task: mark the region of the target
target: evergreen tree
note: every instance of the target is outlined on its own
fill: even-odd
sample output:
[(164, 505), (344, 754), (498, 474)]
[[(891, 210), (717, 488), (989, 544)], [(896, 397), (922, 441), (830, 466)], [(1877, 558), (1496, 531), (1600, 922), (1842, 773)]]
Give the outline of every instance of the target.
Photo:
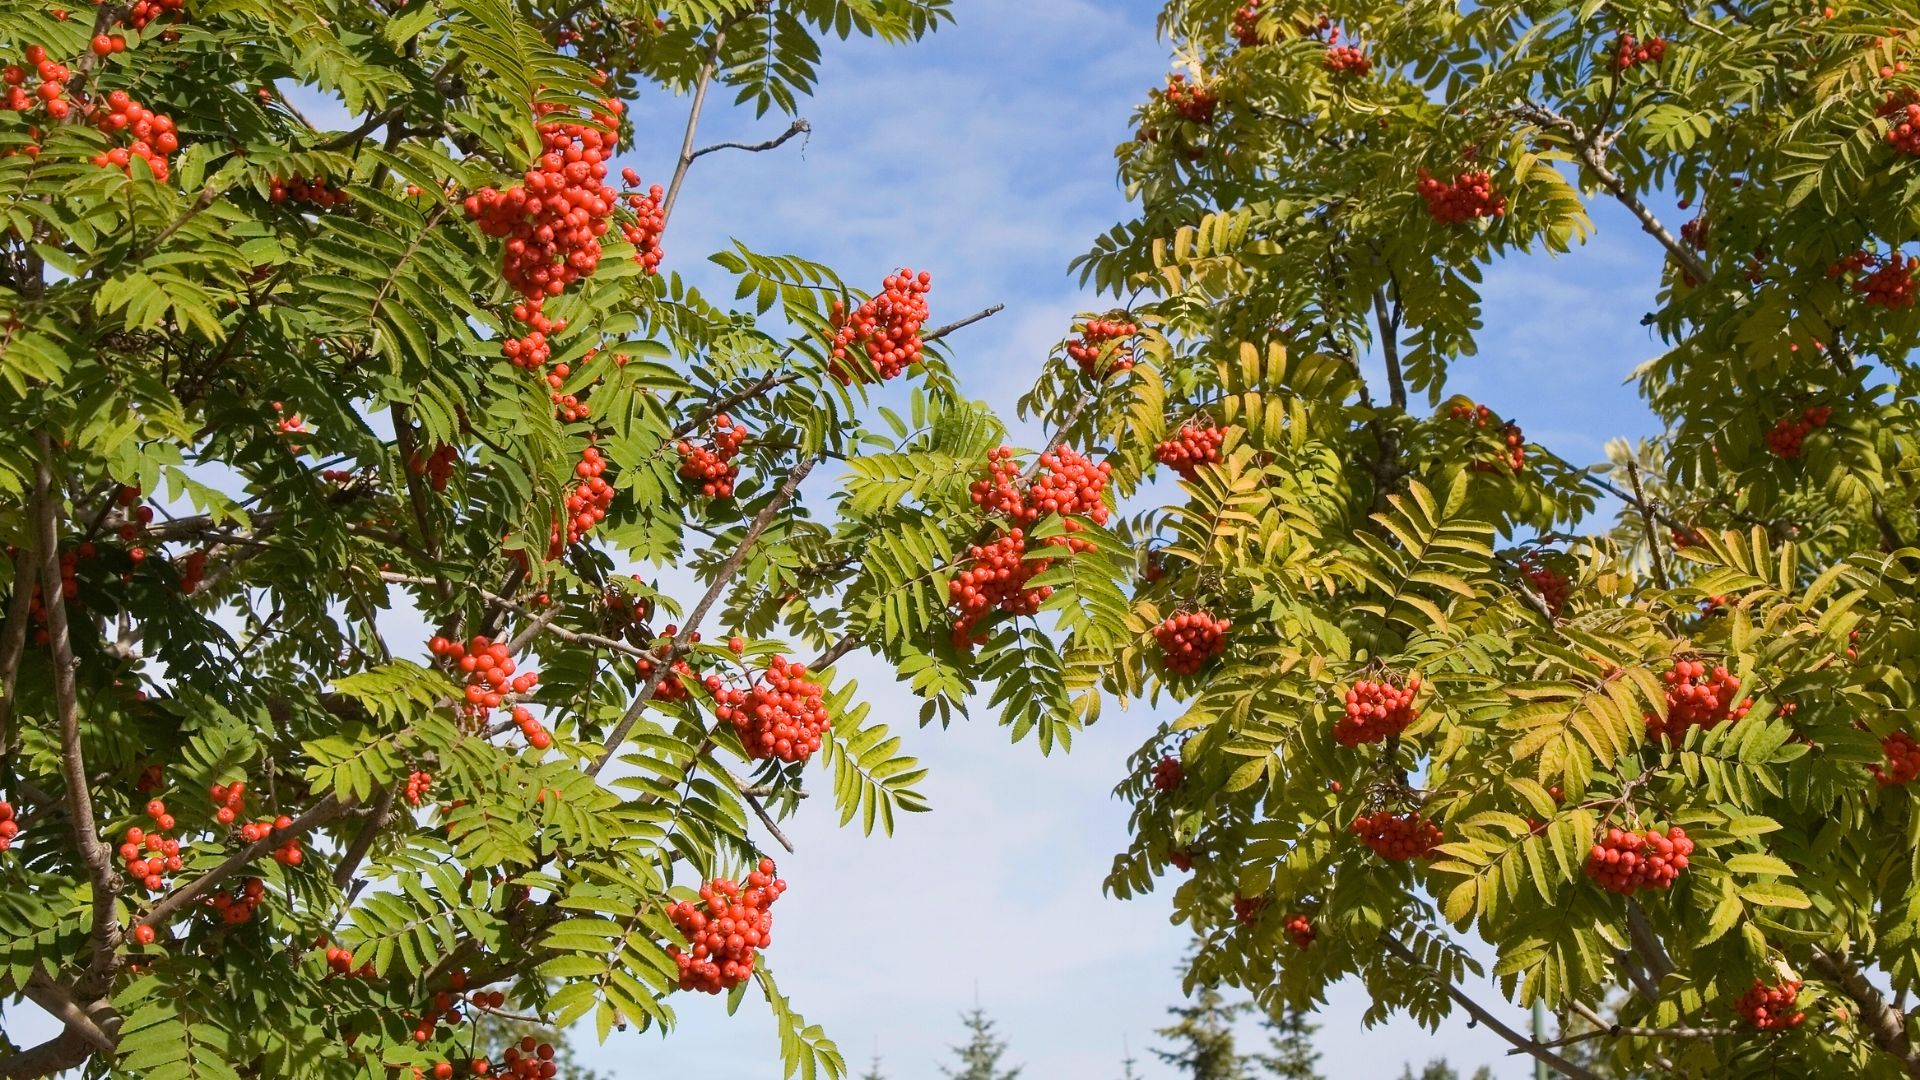
[(1123, 1071), (1120, 1080), (1141, 1080), (1136, 1068), (1138, 1061), (1132, 1054), (1130, 1048), (1123, 1036), (1123, 1056), (1122, 1061)]
[(1158, 1030), (1158, 1034), (1173, 1044), (1173, 1049), (1153, 1051), (1160, 1060), (1181, 1070), (1186, 1080), (1248, 1080), (1246, 1065), (1236, 1050), (1233, 1027), (1236, 1018), (1252, 1008), (1252, 1002), (1229, 1003), (1217, 989), (1206, 986), (1187, 1005), (1170, 1007), (1168, 1012), (1177, 1018), (1174, 1024)]
[(869, 1069), (866, 1073), (862, 1074), (859, 1080), (889, 1080), (881, 1070), (881, 1060), (876, 1052), (872, 1059)]
[(1311, 1039), (1320, 1026), (1307, 1021), (1305, 1009), (1286, 1008), (1280, 1016), (1268, 1015), (1261, 1024), (1269, 1032), (1269, 1051), (1264, 1054), (1253, 1055), (1253, 1059), (1264, 1072), (1276, 1080), (1323, 1080), (1317, 1070), (1319, 1055)]
[(951, 1080), (1015, 1080), (1021, 1074), (1018, 1065), (1001, 1072), (1001, 1060), (1007, 1049), (1007, 1043), (994, 1032), (994, 1023), (977, 1003), (972, 1010), (962, 1013), (961, 1017), (970, 1037), (965, 1045), (951, 1047), (958, 1059), (958, 1069), (942, 1067), (942, 1073)]

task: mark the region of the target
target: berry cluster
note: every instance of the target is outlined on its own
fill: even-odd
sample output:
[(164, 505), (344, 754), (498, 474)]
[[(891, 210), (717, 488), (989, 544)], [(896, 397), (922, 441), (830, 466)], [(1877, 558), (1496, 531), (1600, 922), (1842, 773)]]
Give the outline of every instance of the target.
[(1182, 426), (1172, 438), (1157, 445), (1154, 453), (1159, 462), (1172, 468), (1184, 479), (1191, 480), (1196, 478), (1201, 467), (1219, 462), (1221, 448), (1225, 435), (1223, 430), (1210, 424), (1203, 426), (1190, 423)]
[(1666, 712), (1664, 718), (1649, 713), (1644, 717), (1649, 738), (1678, 742), (1690, 727), (1711, 728), (1743, 719), (1751, 709), (1751, 699), (1736, 702), (1741, 682), (1724, 667), (1715, 667), (1710, 673), (1704, 663), (1697, 660), (1680, 660), (1662, 677), (1666, 685)]
[(1563, 611), (1570, 594), (1571, 584), (1565, 575), (1549, 566), (1524, 557), (1520, 563), (1520, 572), (1540, 596), (1548, 611), (1553, 617), (1558, 618)]
[(868, 382), (868, 374), (862, 366), (848, 363), (851, 349), (859, 348), (881, 381), (890, 380), (921, 359), (923, 344), (919, 333), (929, 314), (926, 296), (931, 286), (931, 273), (902, 269), (884, 279), (882, 291), (849, 313), (842, 301), (834, 301), (830, 321), (835, 330), (831, 345), (831, 374), (843, 383)]
[(1162, 792), (1170, 792), (1179, 788), (1184, 780), (1184, 768), (1179, 758), (1171, 755), (1162, 757), (1154, 766), (1151, 773), (1152, 784), (1155, 789)]
[(1642, 888), (1667, 889), (1688, 864), (1688, 859), (1695, 846), (1680, 826), (1673, 826), (1665, 832), (1651, 828), (1641, 832), (1611, 827), (1591, 849), (1585, 867), (1586, 874), (1608, 891), (1628, 896)]
[(442, 444), (435, 447), (429, 455), (423, 458), (418, 451), (411, 455), (407, 464), (409, 472), (426, 478), (434, 492), (443, 492), (450, 481), (455, 465), (459, 459), (457, 447), (447, 444)]
[(404, 797), (409, 805), (417, 807), (424, 801), (431, 789), (433, 777), (430, 772), (416, 770), (409, 773), (405, 786)]
[[(1524, 471), (1526, 460), (1525, 440), (1521, 429), (1516, 423), (1508, 422), (1501, 426), (1500, 434), (1501, 448), (1497, 457), (1475, 459), (1470, 467), (1477, 472), (1494, 472), (1504, 467), (1516, 473)], [(1452, 405), (1448, 411), (1448, 418), (1470, 424), (1477, 429), (1486, 429), (1500, 421), (1485, 404), (1462, 402)]]
[(276, 205), (291, 202), (309, 204), (323, 210), (352, 201), (350, 194), (343, 189), (331, 185), (325, 176), (309, 178), (294, 176), (287, 179), (274, 178), (270, 183), (269, 200)]
[(1029, 590), (1026, 582), (1046, 568), (1048, 560), (1025, 560), (1025, 538), (1022, 529), (1015, 528), (989, 543), (970, 545), (965, 562), (949, 581), (949, 601), (959, 611), (951, 631), (954, 648), (965, 650), (986, 640), (975, 633), (978, 624), (996, 609), (1016, 616), (1035, 614), (1052, 593), (1051, 585)]
[(1786, 416), (1779, 418), (1764, 437), (1768, 452), (1785, 459), (1797, 459), (1801, 455), (1806, 437), (1815, 429), (1823, 427), (1830, 421), (1831, 407), (1822, 405), (1807, 407), (1798, 417)]
[(1443, 182), (1422, 168), (1417, 188), (1431, 217), (1442, 224), (1455, 225), (1481, 218), (1505, 216), (1507, 199), (1496, 192), (1489, 172), (1479, 170), (1463, 172), (1449, 182)]
[[(974, 630), (995, 608), (1013, 615), (1032, 615), (1051, 595), (1051, 587), (1028, 589), (1025, 583), (1048, 567), (1049, 559), (1026, 559), (1026, 536), (1021, 528), (1055, 512), (1067, 518), (1064, 530), (1071, 535), (1082, 527), (1070, 515), (1083, 515), (1102, 525), (1110, 516), (1103, 493), (1112, 468), (1106, 462), (1095, 466), (1088, 458), (1063, 445), (1040, 455), (1037, 472), (1026, 482), (1010, 447), (1000, 447), (989, 453), (989, 476), (970, 485), (971, 500), (989, 512), (1005, 515), (1017, 525), (990, 543), (970, 545), (966, 563), (949, 581), (949, 602), (958, 610), (951, 637), (955, 647), (964, 650), (979, 642)], [(1068, 535), (1051, 538), (1044, 543), (1072, 551), (1086, 551), (1088, 543)]]
[(1910, 256), (1903, 258), (1897, 253), (1877, 263), (1876, 268), (1855, 282), (1855, 287), (1868, 305), (1892, 309), (1913, 307), (1916, 299), (1915, 272), (1920, 269), (1920, 257)]
[(142, 29), (152, 22), (167, 16), (179, 17), (185, 0), (136, 0), (131, 5), (125, 18), (126, 25), (135, 30)]
[(558, 1067), (553, 1058), (556, 1050), (550, 1044), (536, 1040), (533, 1036), (523, 1036), (518, 1044), (507, 1048), (501, 1055), (500, 1067), (494, 1074), (514, 1080), (550, 1080), (558, 1075)]
[(1735, 1004), (1735, 1011), (1750, 1025), (1760, 1031), (1784, 1030), (1799, 1026), (1805, 1020), (1805, 1013), (1795, 1008), (1802, 983), (1796, 979), (1790, 979), (1772, 987), (1757, 981)]
[(786, 890), (786, 883), (776, 877), (773, 860), (763, 858), (742, 886), (724, 878), (705, 883), (699, 891), (701, 904), (679, 901), (668, 910), (669, 917), (691, 946), (690, 953), (671, 946), (668, 953), (679, 968), (679, 988), (716, 994), (734, 988), (752, 975), (757, 950), (770, 946), (771, 906)]
[[(677, 702), (689, 700), (690, 693), (685, 680), (692, 677), (693, 673), (687, 661), (682, 659), (674, 662), (666, 674), (660, 677), (654, 688), (653, 700), (664, 702)], [(654, 660), (642, 657), (635, 660), (636, 670), (643, 680), (652, 678), (656, 665)], [(673, 627), (669, 627), (667, 633), (669, 637), (674, 635)]]
[(1101, 357), (1110, 343), (1130, 339), (1139, 332), (1139, 327), (1132, 322), (1111, 318), (1086, 320), (1079, 329), (1079, 338), (1067, 343), (1066, 350), (1068, 357), (1076, 362), (1085, 376), (1092, 378), (1105, 374), (1129, 371), (1135, 364), (1131, 348), (1124, 346), (1114, 349), (1103, 370), (1100, 364)]
[[(293, 824), (293, 818), (281, 814), (272, 820), (249, 823), (241, 827), (240, 834), (243, 842), (250, 844), (268, 839), (275, 831), (290, 828)], [(298, 837), (290, 837), (272, 851), (272, 857), (282, 865), (299, 865), (303, 860), (303, 854)]]
[(605, 517), (614, 499), (615, 489), (603, 476), (608, 462), (595, 446), (587, 446), (574, 469), (578, 482), (569, 489), (565, 502), (565, 544), (561, 543), (561, 528), (557, 523), (550, 537), (549, 557), (557, 557), (565, 547), (579, 542)]
[(1611, 63), (1614, 71), (1622, 72), (1639, 65), (1658, 65), (1665, 57), (1668, 42), (1657, 36), (1639, 42), (1631, 33), (1622, 33), (1611, 50)]
[(356, 970), (352, 963), (353, 954), (352, 950), (327, 943), (327, 939), (323, 937), (318, 947), (324, 947), (327, 966), (332, 974), (344, 976), (349, 975), (363, 979), (371, 979), (375, 977), (376, 972), (371, 960), (364, 963)]
[(20, 826), (16, 818), (15, 810), (11, 803), (0, 799), (0, 853), (10, 849), (18, 835)]
[(1263, 897), (1236, 897), (1231, 904), (1235, 918), (1241, 925), (1250, 927), (1255, 925), (1270, 903), (1270, 898)]
[(651, 273), (656, 273), (663, 256), (662, 238), (666, 224), (664, 205), (664, 190), (661, 185), (654, 184), (644, 192), (640, 190), (641, 178), (632, 168), (625, 168), (621, 177), (629, 189), (622, 197), (633, 214), (633, 221), (621, 223), (623, 237), (636, 249), (636, 259)]
[(1908, 783), (1920, 777), (1920, 743), (1904, 731), (1896, 731), (1882, 738), (1881, 745), (1887, 760), (1884, 768), (1879, 765), (1869, 765), (1869, 770), (1881, 786), (1888, 786)]
[(1283, 927), (1297, 949), (1304, 951), (1310, 947), (1317, 936), (1317, 932), (1308, 916), (1300, 913), (1295, 913), (1288, 916)]
[(806, 761), (821, 745), (822, 735), (831, 725), (822, 687), (808, 678), (807, 666), (775, 656), (761, 678), (745, 690), (723, 685), (717, 676), (710, 676), (706, 684), (716, 699), (716, 715), (733, 726), (749, 756), (757, 760), (776, 758), (789, 763)]
[(168, 157), (179, 148), (177, 129), (171, 117), (153, 111), (133, 100), (121, 89), (107, 94), (105, 110), (89, 104), (85, 113), (97, 129), (110, 136), (124, 131), (131, 137), (128, 147), (117, 147), (95, 156), (92, 161), (95, 166), (117, 168), (131, 176), (131, 160), (136, 157), (144, 161), (157, 181), (164, 183), (169, 179)]
[(1878, 115), (1886, 119), (1889, 125), (1884, 139), (1899, 152), (1913, 156), (1920, 156), (1920, 97), (1909, 91), (1890, 93), (1877, 110)]
[(1323, 68), (1336, 77), (1361, 78), (1370, 73), (1372, 64), (1370, 59), (1359, 46), (1348, 45), (1330, 45), (1326, 51), (1323, 61)]
[(712, 430), (705, 446), (685, 440), (679, 442), (677, 448), (682, 458), (678, 471), (680, 476), (699, 485), (703, 495), (710, 498), (731, 499), (740, 469), (734, 462), (747, 438), (745, 427), (736, 426), (729, 416), (723, 414), (715, 417)]
[(1250, 0), (1235, 12), (1233, 19), (1232, 35), (1241, 47), (1251, 47), (1265, 43), (1259, 29), (1261, 0)]
[(1344, 714), (1336, 721), (1335, 738), (1342, 746), (1352, 747), (1367, 743), (1382, 742), (1406, 729), (1419, 715), (1413, 703), (1421, 687), (1421, 679), (1410, 677), (1404, 687), (1381, 681), (1359, 680), (1345, 693)]
[(1204, 610), (1178, 613), (1167, 618), (1154, 628), (1153, 634), (1160, 649), (1163, 666), (1172, 675), (1190, 675), (1196, 673), (1211, 660), (1225, 652), (1227, 632), (1232, 628), (1230, 620), (1219, 618)]
[(1685, 245), (1697, 251), (1706, 252), (1708, 244), (1708, 221), (1701, 215), (1683, 223), (1680, 227), (1680, 238)]
[(1420, 813), (1411, 813), (1396, 815), (1382, 810), (1356, 817), (1351, 826), (1351, 831), (1379, 856), (1390, 860), (1403, 861), (1428, 857), (1444, 839), (1440, 828)]
[[(44, 106), (48, 116), (55, 120), (65, 119), (71, 111), (71, 104), (65, 97), (67, 80), (72, 76), (67, 67), (50, 59), (42, 45), (30, 44), (25, 49), (26, 69), (19, 65), (7, 65), (0, 73), (0, 80), (7, 88), (5, 106), (9, 111), (26, 112), (39, 105)], [(26, 84), (31, 76), (37, 76), (37, 83), (30, 92)]]
[(180, 842), (165, 835), (174, 828), (175, 822), (162, 801), (155, 799), (146, 804), (147, 814), (155, 825), (151, 831), (132, 826), (127, 830), (118, 851), (128, 876), (151, 892), (159, 892), (167, 886), (166, 874), (179, 872), (183, 865)]
[(260, 878), (248, 878), (232, 891), (219, 891), (210, 896), (207, 902), (225, 924), (236, 926), (250, 922), (255, 910), (265, 895), (265, 884)]
[(1209, 89), (1196, 83), (1190, 83), (1184, 74), (1175, 73), (1169, 76), (1166, 88), (1158, 92), (1160, 97), (1184, 120), (1203, 126), (1211, 124), (1215, 118), (1218, 102), (1216, 95)]
[(192, 595), (199, 590), (204, 581), (209, 556), (207, 550), (197, 549), (188, 553), (180, 561), (178, 572), (180, 588), (183, 594)]
[(429, 643), (430, 652), (450, 662), (468, 677), (464, 696), (469, 707), (476, 711), (500, 708), (514, 696), (527, 693), (539, 682), (535, 672), (516, 672), (516, 665), (505, 642), (497, 642), (485, 636), (475, 636), (466, 644), (436, 635)]
[[(464, 209), (486, 234), (506, 240), (501, 271), (509, 284), (524, 297), (531, 310), (596, 269), (601, 253), (600, 237), (604, 235), (618, 195), (605, 181), (607, 157), (615, 150), (617, 115), (625, 108), (619, 101), (608, 101), (589, 123), (563, 119), (546, 119), (537, 126), (544, 150), (519, 183), (502, 192), (489, 185), (465, 198)], [(537, 110), (551, 114), (549, 107), (535, 106)]]

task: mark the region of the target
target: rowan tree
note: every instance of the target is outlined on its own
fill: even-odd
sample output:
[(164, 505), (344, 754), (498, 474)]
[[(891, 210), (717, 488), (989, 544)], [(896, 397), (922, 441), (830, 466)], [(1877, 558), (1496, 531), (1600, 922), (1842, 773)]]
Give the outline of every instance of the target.
[[(1134, 803), (1134, 838), (1107, 883), (1121, 897), (1167, 887), (1175, 916), (1204, 937), (1187, 984), (1247, 988), (1269, 1013), (1323, 1001), (1330, 982), (1358, 978), (1374, 999), (1369, 1021), (1400, 1011), (1429, 1026), (1458, 1011), (1564, 1076), (1596, 1073), (1503, 1022), (1466, 980), (1484, 969), (1501, 996), (1585, 1021), (1615, 1068), (1698, 1076), (1767, 1075), (1783, 1062), (1821, 1076), (1920, 1076), (1920, 1050), (1900, 999), (1920, 981), (1913, 706), (1920, 523), (1913, 461), (1920, 98), (1911, 3), (1368, 3), (1173, 0), (1159, 17), (1178, 70), (1148, 95), (1117, 160), (1139, 213), (1099, 239), (1077, 269), (1115, 304), (1078, 321), (1022, 406), (1098, 462), (1127, 516), (1065, 535), (1101, 552), (1028, 581), (1054, 591), (1018, 599), (1057, 616), (1065, 715), (1085, 721), (1137, 699), (1167, 704), (1118, 791)], [(1622, 357), (1661, 432), (1602, 461), (1574, 461), (1527, 437), (1527, 415), (1502, 415), (1449, 389), (1451, 371), (1511, 361), (1479, 353), (1485, 268), (1510, 257), (1547, 276), (1580, 265), (1594, 201), (1624, 209), (1664, 268), (1645, 284), (1657, 358)], [(1131, 551), (1132, 569), (1106, 578), (1115, 547)]]
[[(978, 315), (935, 325), (932, 275), (905, 268), (862, 290), (807, 259), (754, 252), (751, 214), (715, 264), (738, 282), (738, 311), (692, 288), (668, 227), (677, 201), (729, 152), (772, 151), (809, 128), (798, 115), (828, 43), (856, 35), (905, 44), (949, 19), (947, 0), (678, 0), (584, 4), (489, 0), (458, 4), (141, 0), (74, 7), (0, 5), (6, 108), (0, 116), (0, 376), (0, 526), (8, 552), (0, 677), (0, 991), (38, 1003), (62, 1030), (0, 1060), (1, 1076), (282, 1077), (552, 1075), (554, 1050), (535, 1037), (481, 1039), (501, 1017), (542, 1028), (666, 1029), (684, 993), (764, 994), (780, 1027), (784, 1075), (845, 1076), (841, 1054), (782, 997), (766, 963), (786, 881), (768, 856), (804, 793), (870, 832), (924, 806), (918, 767), (834, 668), (851, 651), (928, 642), (925, 696), (950, 716), (995, 650), (960, 655), (932, 575), (981, 532), (965, 475), (914, 476), (904, 503), (844, 469), (917, 451), (984, 466), (1002, 428), (957, 390), (941, 339)], [(771, 121), (764, 143), (701, 145), (701, 109), (722, 94)], [(636, 131), (626, 106), (644, 95), (684, 95), (685, 125)], [(671, 175), (640, 178), (621, 156), (635, 145), (679, 149)], [(839, 213), (879, 212), (847, 191)]]

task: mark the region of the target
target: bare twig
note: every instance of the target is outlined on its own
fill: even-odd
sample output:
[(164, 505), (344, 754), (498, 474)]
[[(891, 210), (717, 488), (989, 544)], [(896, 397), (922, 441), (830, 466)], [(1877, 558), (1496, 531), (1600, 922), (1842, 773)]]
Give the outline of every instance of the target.
[(1647, 529), (1648, 547), (1656, 584), (1664, 591), (1671, 588), (1665, 565), (1661, 541), (1658, 535), (1656, 516), (1645, 499), (1640, 480), (1637, 463), (1629, 461), (1627, 465), (1632, 491), (1632, 501), (1642, 514)]
[(687, 174), (697, 155), (694, 146), (698, 126), (726, 33), (726, 26), (716, 28), (696, 80), (677, 164), (661, 208), (662, 223), (670, 217)]
[(737, 791), (745, 800), (772, 837), (790, 854), (795, 852), (795, 847), (784, 833), (756, 795), (737, 778), (729, 775), (729, 779)]
[(1815, 946), (1811, 959), (1812, 967), (1858, 1007), (1861, 1021), (1878, 1047), (1896, 1060), (1907, 1075), (1920, 1080), (1920, 1055), (1916, 1054), (1908, 1033), (1906, 1016), (1887, 1002), (1881, 992), (1868, 981), (1858, 966), (1849, 957)]
[(708, 154), (727, 149), (736, 149), (751, 152), (763, 152), (777, 148), (798, 135), (809, 133), (811, 129), (809, 122), (803, 117), (794, 120), (787, 130), (775, 138), (758, 143), (721, 142), (694, 151), (690, 157), (695, 160)]
[[(1476, 1021), (1504, 1039), (1519, 1051), (1532, 1057), (1574, 1080), (1600, 1080), (1597, 1074), (1555, 1053), (1546, 1046), (1522, 1035), (1496, 1017), (1448, 979), (1441, 981), (1449, 997), (1469, 1013)], [(1422, 968), (1426, 967), (1407, 945), (1389, 933), (1382, 933), (1378, 940), (1385, 950), (1408, 965)]]

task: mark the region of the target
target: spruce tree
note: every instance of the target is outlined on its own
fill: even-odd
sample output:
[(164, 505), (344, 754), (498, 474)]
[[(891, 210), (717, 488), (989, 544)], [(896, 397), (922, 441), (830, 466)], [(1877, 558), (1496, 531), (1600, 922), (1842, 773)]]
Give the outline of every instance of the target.
[(1251, 1002), (1229, 1003), (1217, 989), (1204, 985), (1187, 1004), (1168, 1008), (1169, 1013), (1177, 1018), (1174, 1024), (1158, 1030), (1158, 1034), (1173, 1044), (1171, 1049), (1154, 1049), (1160, 1060), (1181, 1070), (1185, 1080), (1248, 1080), (1246, 1065), (1236, 1050), (1233, 1025), (1237, 1017), (1252, 1008)]
[(1279, 1016), (1270, 1015), (1263, 1019), (1262, 1025), (1269, 1033), (1268, 1053), (1253, 1055), (1253, 1059), (1266, 1074), (1276, 1080), (1323, 1080), (1317, 1069), (1319, 1055), (1311, 1039), (1320, 1026), (1307, 1021), (1305, 1009), (1285, 1008)]
[[(1458, 1071), (1444, 1058), (1431, 1060), (1419, 1074), (1414, 1073), (1410, 1064), (1404, 1068), (1401, 1080), (1460, 1080)], [(1483, 1065), (1473, 1075), (1472, 1080), (1494, 1080), (1492, 1070)]]
[(993, 1022), (977, 1003), (972, 1010), (962, 1013), (961, 1018), (969, 1034), (968, 1043), (951, 1048), (957, 1057), (957, 1068), (942, 1067), (942, 1073), (951, 1080), (1015, 1080), (1021, 1074), (1018, 1065), (1001, 1071), (1001, 1060), (1007, 1049), (1007, 1043), (995, 1033)]

